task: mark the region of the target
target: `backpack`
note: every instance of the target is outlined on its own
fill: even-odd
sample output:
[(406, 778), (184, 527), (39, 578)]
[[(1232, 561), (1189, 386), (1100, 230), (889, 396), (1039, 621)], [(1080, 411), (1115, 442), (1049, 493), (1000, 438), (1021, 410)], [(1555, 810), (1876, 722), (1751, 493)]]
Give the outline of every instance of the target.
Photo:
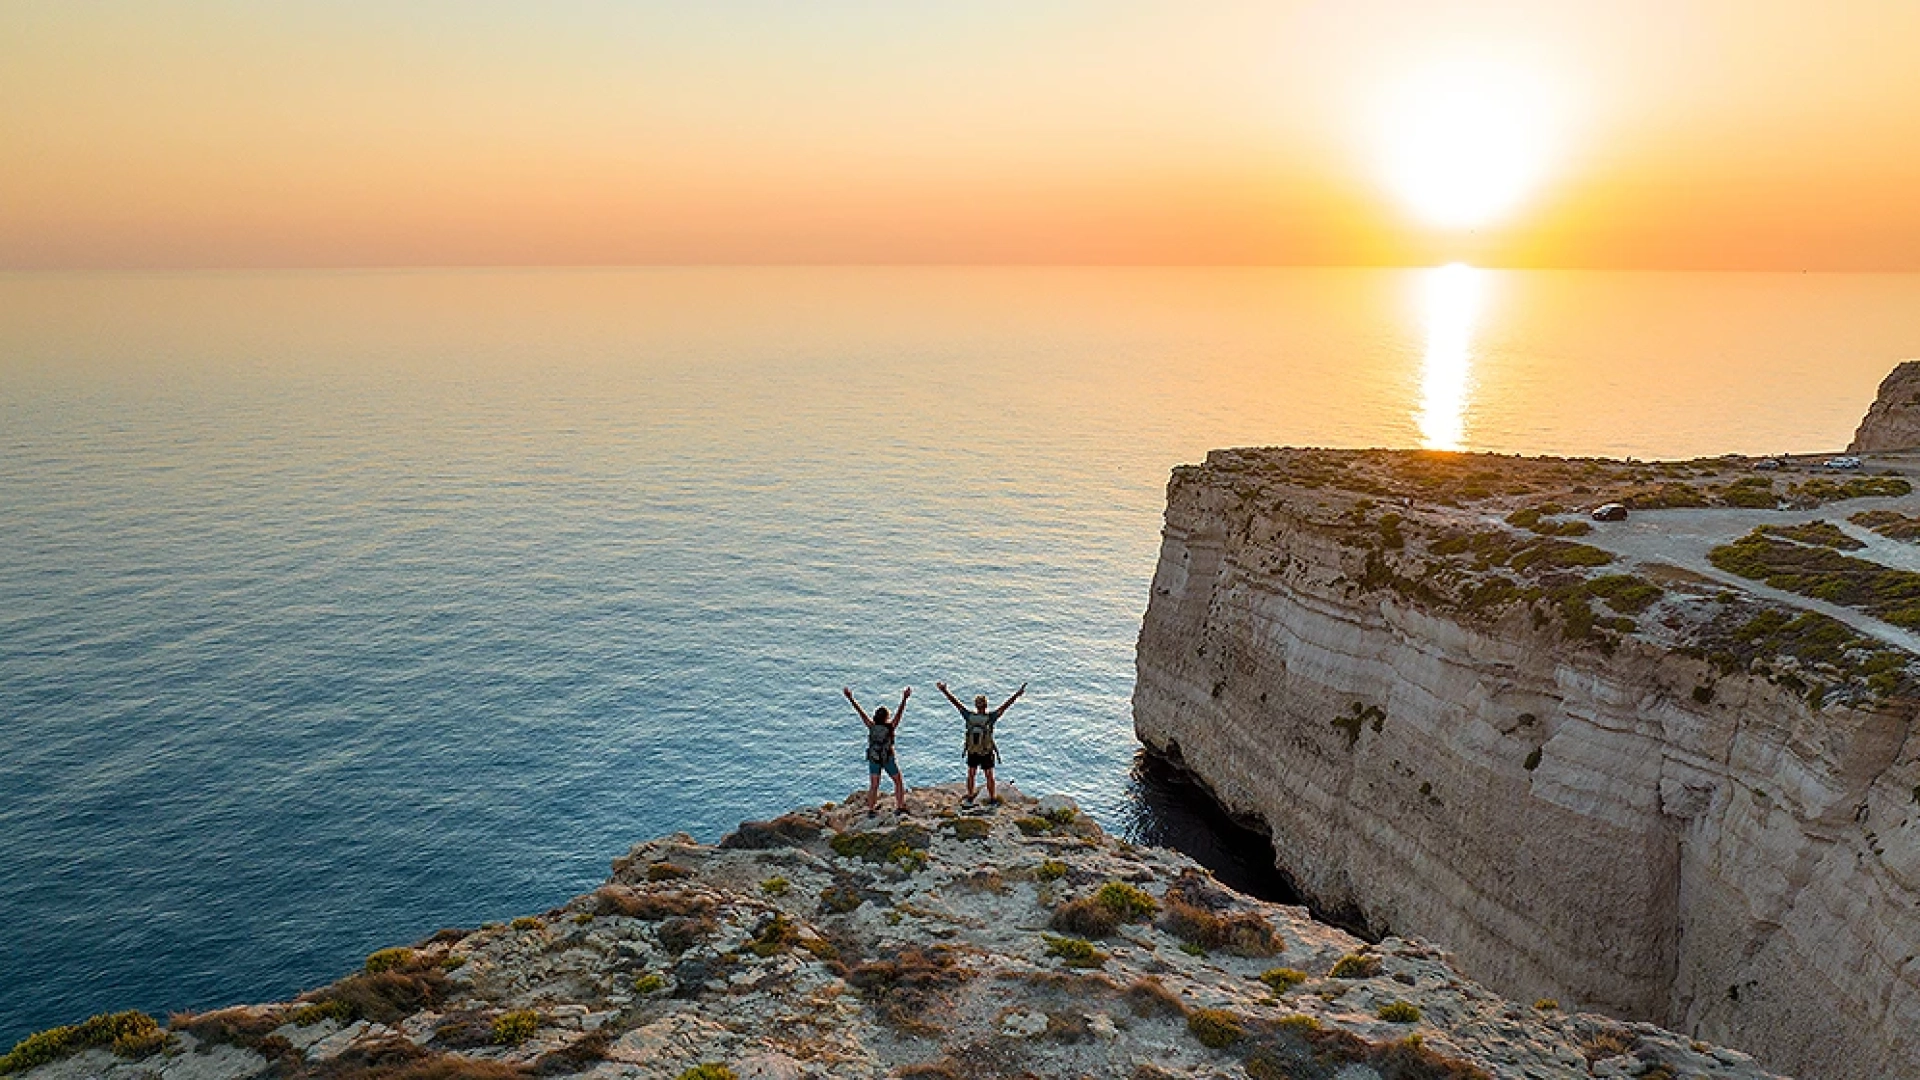
[(990, 755), (997, 758), (997, 749), (993, 736), (993, 728), (997, 717), (990, 713), (975, 713), (969, 712), (966, 717), (965, 752), (969, 755)]
[(871, 723), (869, 727), (869, 741), (866, 753), (867, 761), (876, 764), (885, 764), (889, 755), (893, 752), (894, 737), (896, 729), (895, 725), (876, 723)]

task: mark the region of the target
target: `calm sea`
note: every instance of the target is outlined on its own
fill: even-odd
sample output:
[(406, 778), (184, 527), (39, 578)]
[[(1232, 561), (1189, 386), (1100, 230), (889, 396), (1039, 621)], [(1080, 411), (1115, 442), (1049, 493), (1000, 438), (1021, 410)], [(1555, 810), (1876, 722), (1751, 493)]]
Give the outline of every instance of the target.
[(0, 276), (0, 1042), (111, 1006), (168, 1010), (278, 997), (338, 976), (374, 948), (547, 907), (591, 886), (633, 841), (675, 830), (711, 841), (739, 820), (843, 796), (864, 782), (860, 727), (837, 694), (850, 683), (870, 706), (914, 685), (900, 752), (910, 783), (957, 779), (960, 733), (932, 682), (997, 697), (1030, 680), (1029, 696), (1003, 721), (1004, 776), (1030, 791), (1072, 794), (1114, 830), (1165, 837), (1165, 797), (1135, 774), (1128, 697), (1168, 468), (1226, 444), (1443, 445), (1510, 451), (1680, 456), (1840, 447), (1893, 362), (1920, 354), (1920, 277), (1245, 270), (642, 269), (563, 271)]

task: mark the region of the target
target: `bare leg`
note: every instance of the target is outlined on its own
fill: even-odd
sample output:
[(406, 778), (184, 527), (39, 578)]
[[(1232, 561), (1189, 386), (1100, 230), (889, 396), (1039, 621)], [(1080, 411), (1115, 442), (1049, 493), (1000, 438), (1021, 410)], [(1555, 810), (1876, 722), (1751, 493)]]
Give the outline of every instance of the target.
[(986, 783), (989, 802), (997, 802), (997, 796), (995, 788), (995, 782), (994, 771), (992, 767), (987, 767), (985, 770)]
[(968, 770), (967, 779), (966, 798), (971, 799), (975, 796), (975, 790), (977, 770), (977, 766), (969, 765)]
[(877, 796), (880, 780), (879, 772), (870, 773), (870, 781), (868, 797), (868, 809), (870, 814), (875, 811), (877, 804)]
[(903, 775), (897, 770), (892, 775), (893, 785), (897, 811), (903, 815), (907, 812), (907, 807), (904, 792)]

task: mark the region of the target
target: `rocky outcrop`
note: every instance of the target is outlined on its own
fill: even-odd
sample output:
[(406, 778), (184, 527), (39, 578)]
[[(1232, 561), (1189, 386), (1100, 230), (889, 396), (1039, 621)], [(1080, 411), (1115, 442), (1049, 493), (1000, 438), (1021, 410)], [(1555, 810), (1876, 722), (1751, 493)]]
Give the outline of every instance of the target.
[[(1138, 647), (1134, 721), (1144, 743), (1182, 759), (1230, 811), (1269, 830), (1279, 862), (1312, 904), (1383, 934), (1415, 935), (1442, 944), (1470, 975), (1521, 1001), (1544, 996), (1747, 1048), (1771, 1067), (1822, 1080), (1920, 1076), (1920, 749), (1911, 738), (1915, 707), (1907, 674), (1883, 674), (1875, 692), (1848, 665), (1875, 647), (1814, 616), (1773, 609), (1719, 583), (1655, 566), (1622, 567), (1596, 548), (1541, 535), (1579, 535), (1582, 518), (1526, 508), (1559, 494), (1598, 500), (1642, 466), (1458, 456), (1231, 450), (1172, 475), (1161, 551)], [(1883, 652), (1882, 671), (1911, 671), (1906, 657)]]
[(1900, 362), (1881, 383), (1875, 398), (1848, 448), (1850, 454), (1920, 448), (1920, 360)]
[[(1650, 1026), (1503, 1000), (1463, 977), (1444, 953), (1411, 938), (1368, 945), (1295, 909), (1258, 902), (1221, 887), (1183, 855), (1112, 841), (1067, 799), (1028, 799), (1003, 784), (1004, 806), (963, 809), (954, 788), (912, 792), (909, 819), (867, 818), (863, 798), (744, 827), (715, 847), (679, 835), (640, 844), (618, 861), (607, 885), (548, 913), (374, 953), (364, 970), (296, 1001), (175, 1017), (168, 1030), (111, 1021), (41, 1037), (32, 1079), (193, 1080), (324, 1077), (328, 1080), (532, 1080), (536, 1077), (780, 1080), (803, 1078), (1188, 1077), (1433, 1080), (1666, 1077), (1760, 1080), (1768, 1075), (1749, 1058)], [(109, 1051), (79, 1045), (130, 1032)]]

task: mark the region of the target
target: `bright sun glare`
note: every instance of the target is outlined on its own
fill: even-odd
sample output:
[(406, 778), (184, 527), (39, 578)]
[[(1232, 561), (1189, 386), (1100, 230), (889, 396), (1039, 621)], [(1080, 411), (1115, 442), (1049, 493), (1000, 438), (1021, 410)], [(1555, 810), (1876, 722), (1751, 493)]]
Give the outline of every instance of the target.
[(1463, 229), (1487, 224), (1512, 211), (1538, 185), (1550, 162), (1554, 132), (1550, 88), (1545, 80), (1512, 68), (1477, 62), (1422, 69), (1395, 88), (1383, 105), (1376, 135), (1388, 185), (1425, 223), (1442, 228)]

